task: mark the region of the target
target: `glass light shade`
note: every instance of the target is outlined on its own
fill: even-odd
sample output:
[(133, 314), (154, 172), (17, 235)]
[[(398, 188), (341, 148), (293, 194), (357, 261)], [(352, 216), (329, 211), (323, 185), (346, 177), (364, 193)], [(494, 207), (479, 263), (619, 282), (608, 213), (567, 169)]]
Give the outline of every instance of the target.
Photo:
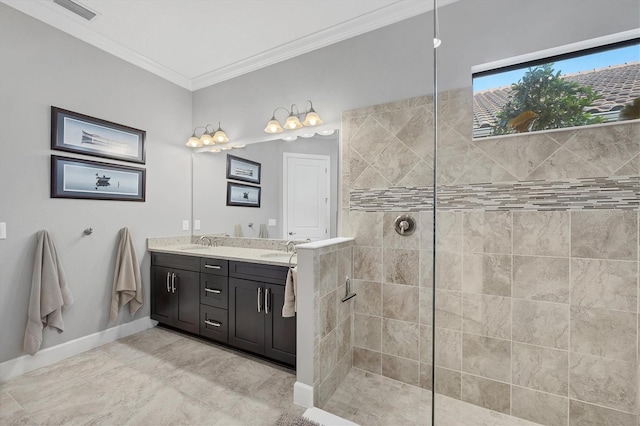
[(203, 145), (212, 145), (216, 142), (214, 142), (212, 137), (211, 134), (205, 132), (200, 138), (200, 142), (201, 141)]
[(235, 144), (237, 145), (233, 145), (232, 148), (239, 149), (245, 148), (246, 145), (244, 144)]
[(230, 140), (229, 139), (224, 131), (220, 128), (218, 128), (218, 129), (213, 136), (213, 141), (216, 143), (226, 143)]
[(273, 117), (267, 124), (264, 130), (265, 132), (274, 134), (283, 132), (283, 129), (279, 122)]
[(291, 130), (298, 129), (303, 127), (303, 125), (297, 117), (292, 113), (290, 114), (286, 120), (285, 125), (284, 123), (284, 128)]
[(203, 144), (200, 138), (196, 137), (195, 134), (191, 136), (186, 144), (187, 146), (196, 148), (197, 147), (201, 147)]
[(229, 150), (233, 149), (233, 147), (228, 145), (220, 147), (221, 150)]
[(319, 125), (323, 123), (323, 121), (317, 113), (311, 108), (309, 112), (306, 115), (303, 124), (305, 126), (315, 126)]
[(209, 152), (216, 153), (222, 152), (221, 151), (221, 149), (219, 148), (213, 148), (209, 150)]

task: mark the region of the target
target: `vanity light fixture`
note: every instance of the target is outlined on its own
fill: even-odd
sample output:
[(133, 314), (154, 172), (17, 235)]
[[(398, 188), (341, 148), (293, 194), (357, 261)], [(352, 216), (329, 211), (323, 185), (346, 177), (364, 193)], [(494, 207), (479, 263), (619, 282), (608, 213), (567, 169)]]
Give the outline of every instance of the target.
[[(214, 133), (214, 128), (210, 123), (205, 126), (199, 126), (195, 128), (192, 135), (188, 140), (186, 144), (187, 146), (195, 148), (210, 145), (227, 143), (229, 139), (225, 132), (221, 129), (220, 122), (218, 128)], [(203, 129), (202, 135), (197, 136), (199, 129)]]
[[(284, 129), (291, 130), (295, 130), (304, 127), (310, 127), (319, 125), (323, 123), (323, 121), (313, 107), (312, 103), (309, 99), (307, 102), (309, 107), (304, 113), (300, 113), (296, 104), (292, 104), (290, 109), (283, 107), (277, 107), (273, 112), (272, 117), (267, 124), (264, 130), (265, 132), (273, 134), (284, 132)], [(280, 110), (284, 110), (289, 114), (283, 126), (280, 124), (275, 115)], [(304, 119), (301, 123), (300, 117), (304, 115)]]

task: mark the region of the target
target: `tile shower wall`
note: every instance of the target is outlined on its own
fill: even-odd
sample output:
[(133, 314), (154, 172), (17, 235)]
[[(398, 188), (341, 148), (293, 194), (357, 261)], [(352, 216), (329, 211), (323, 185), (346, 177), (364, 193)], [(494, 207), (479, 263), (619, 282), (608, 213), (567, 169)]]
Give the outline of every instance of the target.
[[(639, 227), (640, 126), (638, 122), (471, 141), (471, 90), (444, 93), (439, 99), (439, 192), (447, 195), (438, 209), (436, 273), (436, 391), (484, 407), (548, 425), (638, 425)], [(431, 389), (432, 215), (430, 203), (419, 200), (432, 180), (433, 115), (430, 97), (421, 97), (342, 113), (342, 235), (354, 237), (353, 263), (356, 292), (353, 335), (353, 367)], [(409, 237), (399, 237), (392, 228), (393, 220), (406, 209), (418, 220), (418, 231)], [(585, 192), (601, 203), (586, 203)], [(542, 196), (545, 204), (536, 204)]]
[(314, 298), (316, 307), (314, 333), (314, 359), (314, 406), (322, 407), (328, 400), (352, 367), (352, 338), (354, 298), (342, 303), (346, 290), (346, 277), (352, 277), (353, 273), (352, 263), (353, 241), (319, 249), (314, 256)]

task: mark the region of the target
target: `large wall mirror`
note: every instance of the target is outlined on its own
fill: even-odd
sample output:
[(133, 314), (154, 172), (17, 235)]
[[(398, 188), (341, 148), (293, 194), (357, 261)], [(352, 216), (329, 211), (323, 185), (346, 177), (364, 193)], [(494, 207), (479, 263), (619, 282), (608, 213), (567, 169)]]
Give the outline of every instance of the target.
[[(225, 233), (237, 237), (238, 229), (247, 238), (260, 238), (261, 225), (265, 225), (269, 239), (318, 240), (337, 236), (339, 156), (339, 137), (337, 130), (332, 135), (317, 135), (307, 138), (299, 137), (295, 141), (274, 140), (246, 145), (245, 148), (214, 153), (205, 151), (193, 153), (193, 166), (192, 170), (193, 186), (192, 214), (193, 234)], [(260, 164), (260, 185), (227, 178), (227, 154)], [(260, 187), (260, 207), (251, 207), (227, 205), (227, 190), (229, 182)]]

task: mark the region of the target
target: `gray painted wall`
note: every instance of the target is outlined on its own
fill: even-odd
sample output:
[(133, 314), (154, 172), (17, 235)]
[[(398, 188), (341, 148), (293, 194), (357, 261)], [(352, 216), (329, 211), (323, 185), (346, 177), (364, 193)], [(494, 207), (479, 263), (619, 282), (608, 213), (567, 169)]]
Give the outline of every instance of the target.
[[(278, 140), (252, 144), (243, 149), (229, 151), (229, 154), (261, 163), (261, 208), (226, 206), (226, 156), (225, 152), (214, 154), (205, 152), (194, 154), (194, 173), (193, 220), (201, 220), (201, 231), (194, 230), (194, 234), (217, 233), (227, 233), (234, 236), (234, 224), (241, 224), (244, 237), (258, 237), (260, 223), (268, 224), (268, 219), (277, 219), (277, 227), (267, 227), (270, 238), (282, 238), (282, 220), (283, 156), (284, 152), (324, 155), (330, 156), (331, 197), (330, 201), (332, 237), (336, 235), (336, 227), (338, 191), (338, 142), (337, 133), (331, 138), (324, 137), (304, 138), (289, 142)], [(253, 229), (248, 227), (249, 222), (254, 223)]]
[[(1, 329), (0, 362), (20, 356), (26, 322), (36, 231), (48, 229), (57, 246), (75, 302), (64, 314), (65, 332), (61, 334), (46, 329), (42, 349), (107, 329), (118, 230), (126, 225), (132, 233), (138, 256), (142, 263), (145, 304), (136, 315), (136, 319), (149, 314), (149, 257), (145, 252), (147, 236), (181, 235), (181, 220), (190, 218), (190, 154), (183, 146), (183, 140), (191, 129), (191, 96), (189, 92), (20, 13), (0, 3), (0, 221), (7, 223), (8, 238), (0, 241), (0, 317)], [(51, 105), (147, 130), (146, 153), (147, 184), (146, 203), (133, 202), (49, 199), (50, 154), (68, 155), (50, 150), (50, 109)], [(120, 315), (119, 322), (130, 321), (128, 311)], [(93, 227), (93, 236), (83, 236), (82, 230)]]

